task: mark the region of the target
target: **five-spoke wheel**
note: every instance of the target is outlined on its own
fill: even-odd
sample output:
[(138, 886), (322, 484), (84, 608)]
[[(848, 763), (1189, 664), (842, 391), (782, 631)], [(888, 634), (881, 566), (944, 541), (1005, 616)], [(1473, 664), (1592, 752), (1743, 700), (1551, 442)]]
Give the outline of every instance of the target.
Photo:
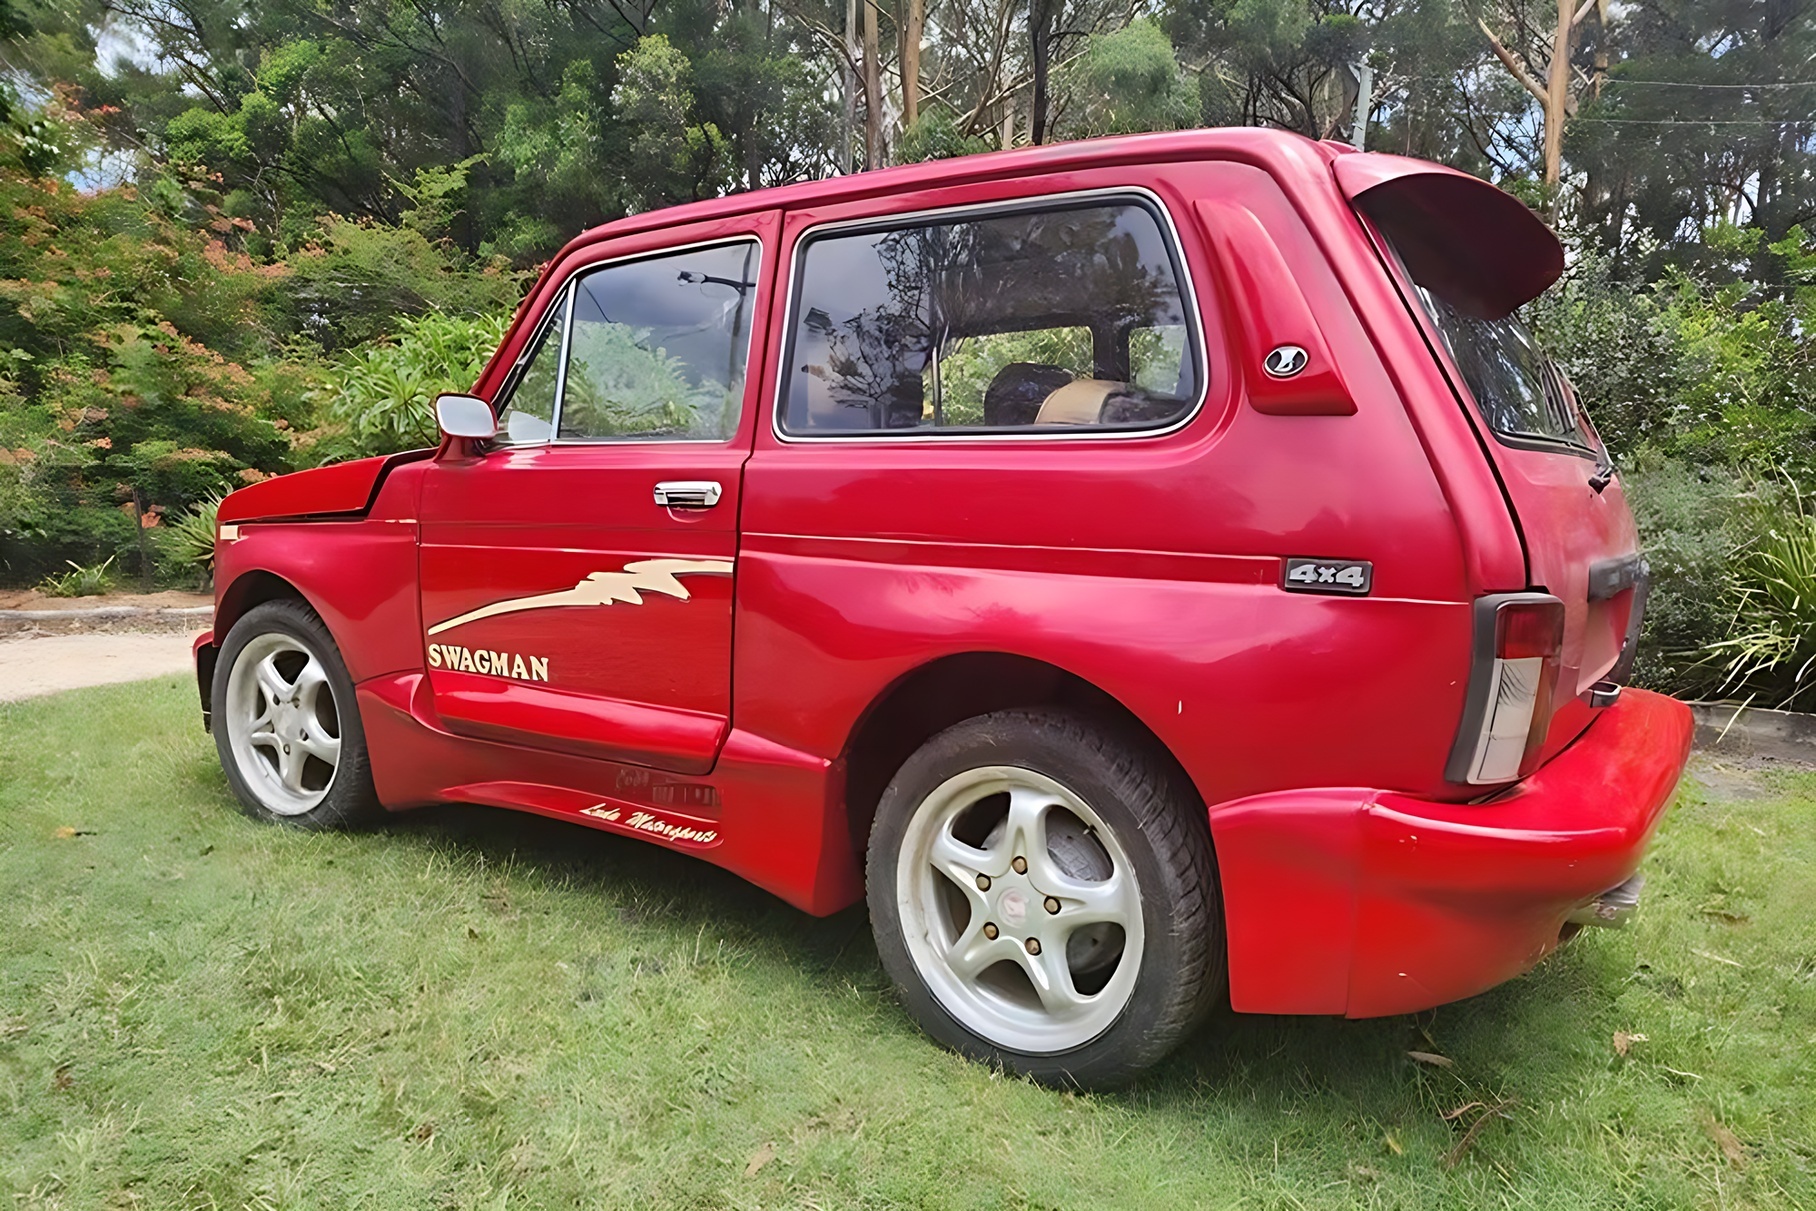
[(1171, 764), (1139, 732), (1060, 711), (1027, 710), (978, 717), (935, 736), (905, 763), (882, 797), (870, 838), (866, 881), (879, 954), (912, 1014), (930, 1034), (966, 1054), (1053, 1082), (1103, 1086), (1127, 1079), (1168, 1051), (1221, 994), (1221, 925), (1204, 810)]
[(234, 791), (252, 814), (317, 828), (349, 824), (371, 817), (377, 809), (351, 682), (331, 637), (317, 616), (301, 602), (282, 600), (263, 603), (244, 614), (229, 631), (217, 660), (213, 690), (213, 726), (222, 762)]
[(332, 785), (341, 754), (340, 725), (334, 694), (321, 661), (298, 641), (278, 631), (261, 634), (241, 648), (228, 677), (226, 701), (222, 703), (216, 717), (228, 729), (233, 755), (243, 777), (259, 791), (261, 800), (275, 815), (301, 815), (319, 804)]
[(1026, 1051), (1055, 1052), (1089, 1042), (1116, 1020), (1133, 992), (1143, 944), (1140, 890), (1130, 859), (1100, 818), (1080, 797), (1050, 777), (1020, 767), (988, 766), (960, 772), (935, 789), (909, 823), (900, 854), (896, 891), (907, 945), (936, 999), (950, 1011), (964, 1016), (979, 1034), (997, 1045)]

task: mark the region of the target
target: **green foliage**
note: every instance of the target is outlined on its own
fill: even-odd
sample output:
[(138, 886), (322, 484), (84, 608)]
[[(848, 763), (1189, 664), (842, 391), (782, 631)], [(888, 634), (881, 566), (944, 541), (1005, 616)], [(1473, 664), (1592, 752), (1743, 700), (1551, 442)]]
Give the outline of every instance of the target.
[(642, 37), (636, 46), (619, 57), (620, 81), (612, 94), (612, 105), (631, 131), (628, 150), (639, 171), (627, 178), (624, 198), (627, 208), (633, 212), (717, 195), (726, 186), (730, 165), (730, 146), (714, 124), (690, 120), (694, 105), (691, 62), (664, 34)]
[(510, 317), (503, 314), (472, 318), (432, 312), (398, 321), (396, 337), (372, 343), (342, 355), (328, 370), (323, 391), (325, 422), (323, 430), (310, 452), (319, 462), (434, 446), (438, 440), (432, 402), (437, 394), (470, 390), (502, 338)]
[(1816, 520), (1799, 497), (1767, 530), (1740, 553), (1728, 582), (1728, 597), (1734, 612), (1728, 635), (1707, 645), (1708, 655), (1721, 666), (1720, 690), (1726, 694), (1764, 700), (1765, 706), (1807, 709), (1816, 698), (1816, 533)]
[(902, 133), (895, 148), (897, 163), (909, 163), (951, 158), (978, 153), (991, 149), (991, 142), (981, 137), (962, 133), (950, 114), (941, 108), (933, 107), (924, 111), (916, 122)]
[(114, 557), (109, 557), (100, 563), (85, 566), (67, 560), (70, 571), (45, 578), (38, 587), (41, 592), (50, 597), (70, 598), (102, 595), (112, 590), (114, 583), (111, 567)]
[(1735, 556), (1756, 541), (1770, 526), (1781, 505), (1782, 492), (1772, 484), (1727, 467), (1701, 467), (1648, 448), (1637, 452), (1621, 470), (1620, 483), (1637, 521), (1653, 580), (1645, 612), (1635, 681), (1645, 686), (1695, 698), (1715, 691), (1720, 678), (1706, 651), (1709, 644), (1727, 634), (1734, 611), (1728, 601)]
[(737, 400), (721, 387), (707, 382), (696, 386), (688, 381), (686, 362), (648, 344), (647, 333), (620, 323), (595, 322), (574, 325), (571, 354), (562, 402), (562, 429), (590, 437), (645, 435), (721, 437), (735, 428), (735, 417), (728, 425), (727, 410), (736, 407)]
[(1171, 43), (1159, 26), (1148, 20), (1137, 20), (1114, 32), (1089, 37), (1081, 54), (1063, 71), (1061, 84), (1069, 93), (1072, 107), (1065, 120), (1066, 133), (1075, 137), (1185, 128), (1197, 123), (1199, 106), (1195, 92), (1182, 71)]
[(176, 519), (159, 527), (158, 540), (162, 556), (167, 563), (181, 570), (198, 571), (205, 576), (211, 571), (214, 560), (218, 512), (223, 496), (215, 495), (204, 499)]

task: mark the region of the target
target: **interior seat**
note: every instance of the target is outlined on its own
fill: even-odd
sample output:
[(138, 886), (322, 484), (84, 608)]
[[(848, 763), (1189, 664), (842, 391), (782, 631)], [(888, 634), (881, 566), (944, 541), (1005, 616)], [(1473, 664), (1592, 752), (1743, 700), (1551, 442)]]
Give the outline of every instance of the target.
[(1057, 365), (1016, 362), (1003, 366), (992, 379), (983, 396), (984, 425), (995, 427), (1027, 426), (1035, 423), (1045, 400), (1071, 382), (1074, 376)]

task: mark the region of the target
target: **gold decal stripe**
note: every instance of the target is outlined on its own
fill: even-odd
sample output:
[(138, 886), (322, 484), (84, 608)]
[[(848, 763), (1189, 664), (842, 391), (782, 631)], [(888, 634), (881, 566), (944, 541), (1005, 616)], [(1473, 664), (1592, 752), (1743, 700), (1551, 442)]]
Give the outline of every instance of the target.
[(515, 612), (571, 606), (601, 606), (621, 603), (643, 605), (642, 593), (657, 593), (683, 601), (690, 600), (690, 593), (676, 578), (682, 575), (732, 575), (734, 564), (729, 560), (650, 559), (628, 563), (618, 572), (603, 571), (591, 573), (573, 588), (496, 602), (439, 623), (428, 629), (431, 636), (468, 623)]

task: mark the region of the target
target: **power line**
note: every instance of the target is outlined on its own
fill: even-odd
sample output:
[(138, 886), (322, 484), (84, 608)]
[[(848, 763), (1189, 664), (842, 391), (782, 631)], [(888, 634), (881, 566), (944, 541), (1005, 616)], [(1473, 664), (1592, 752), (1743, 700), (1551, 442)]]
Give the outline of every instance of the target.
[(1641, 85), (1665, 87), (1708, 89), (1770, 89), (1808, 87), (1816, 86), (1816, 80), (1806, 81), (1782, 81), (1743, 83), (1712, 83), (1638, 79), (1619, 76), (1608, 76), (1605, 82), (1610, 85)]
[(1686, 125), (1707, 126), (1746, 126), (1759, 127), (1804, 126), (1816, 124), (1816, 114), (1808, 118), (1784, 120), (1746, 119), (1634, 119), (1582, 116), (1571, 119), (1572, 124), (1586, 123), (1633, 125), (1678, 126)]

